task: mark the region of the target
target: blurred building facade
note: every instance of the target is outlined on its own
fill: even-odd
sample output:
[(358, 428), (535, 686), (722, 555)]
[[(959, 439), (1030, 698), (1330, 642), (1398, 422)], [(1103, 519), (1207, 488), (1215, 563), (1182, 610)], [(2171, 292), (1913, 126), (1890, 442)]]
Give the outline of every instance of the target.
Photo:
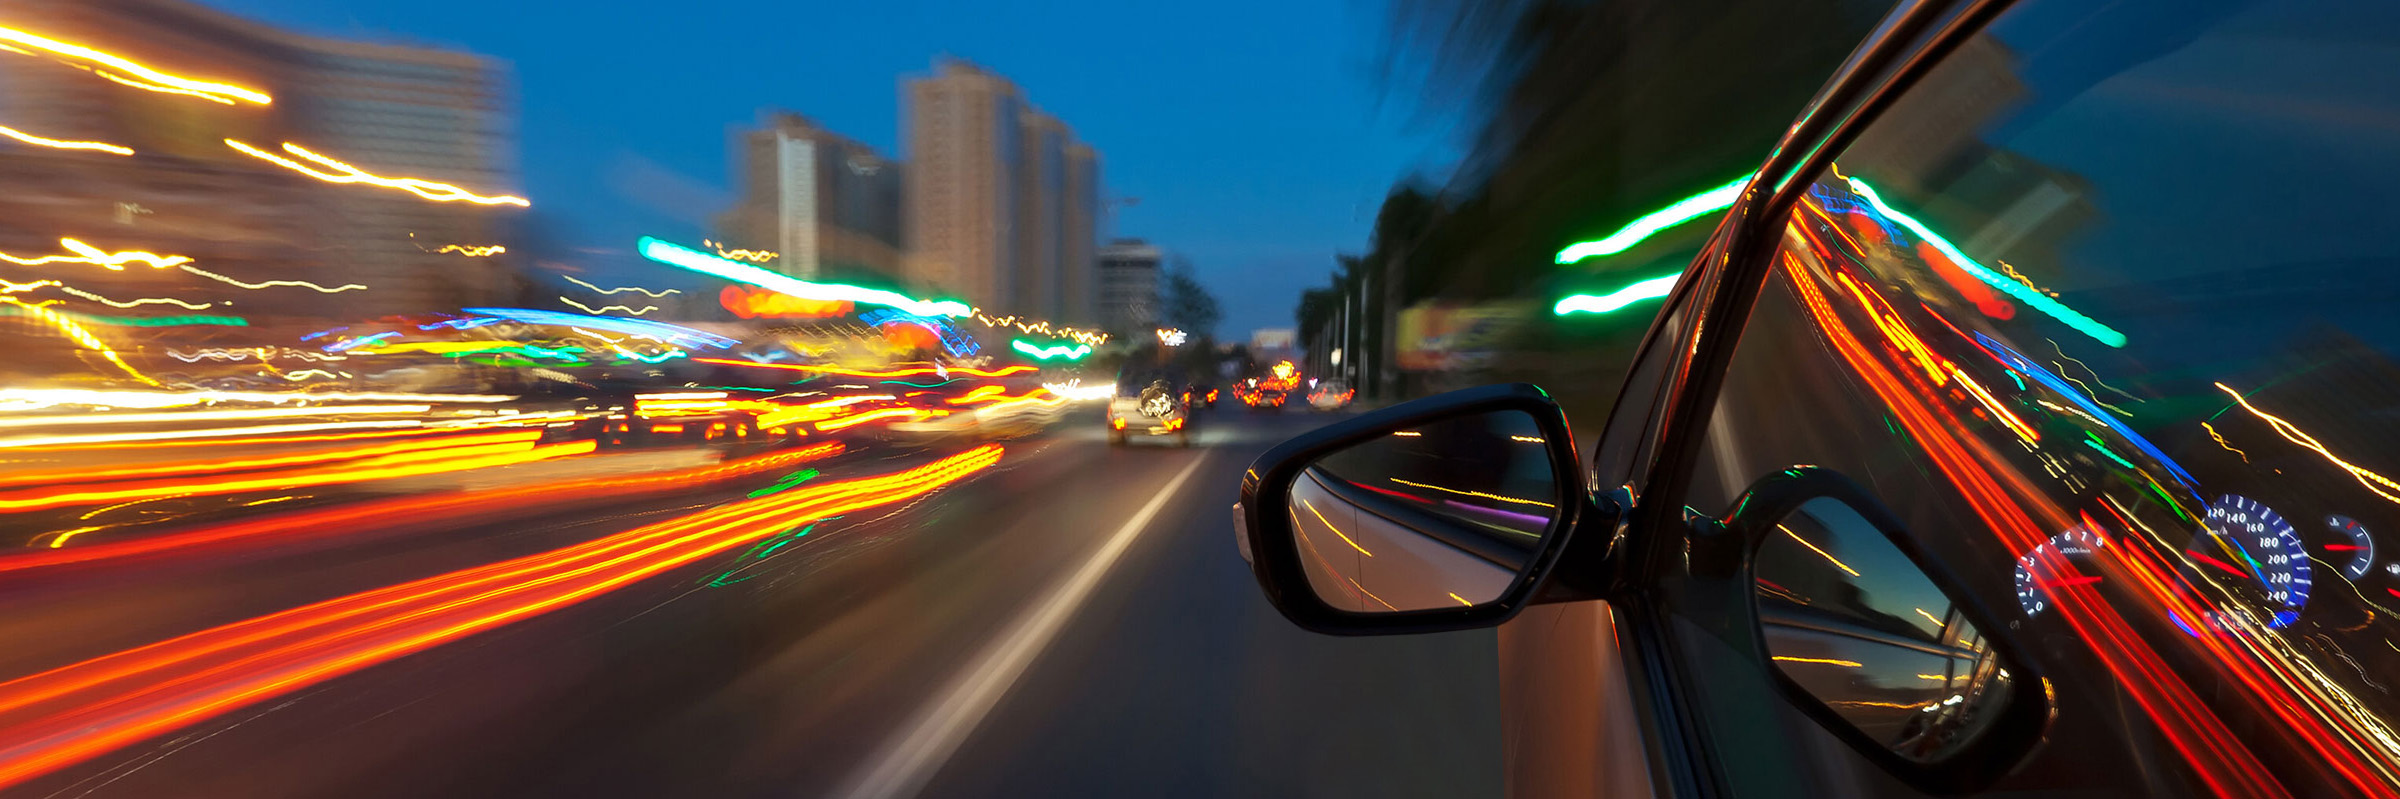
[(515, 218), (515, 206), (432, 201), (390, 187), (325, 182), (233, 149), (231, 139), (280, 156), (287, 142), (376, 175), (438, 181), (488, 196), (514, 192), (513, 78), (503, 62), (462, 52), (308, 36), (244, 20), (185, 0), (18, 0), (0, 25), (125, 57), (170, 74), (241, 86), (272, 96), (271, 103), (233, 102), (139, 87), (74, 60), (0, 52), (0, 119), (24, 132), (60, 139), (106, 142), (134, 150), (131, 156), (17, 146), (0, 148), (0, 176), (11, 188), (0, 200), (0, 252), (57, 253), (63, 235), (109, 250), (145, 250), (190, 256), (192, 266), (254, 284), (272, 280), (367, 286), (329, 295), (298, 287), (246, 288), (175, 269), (77, 273), (78, 285), (98, 293), (175, 297), (226, 312), (321, 317), (354, 317), (448, 309), (505, 298), (511, 289), (504, 258), (462, 252), (501, 243)]
[(1094, 313), (1094, 247), (1098, 206), (1098, 155), (1062, 121), (1029, 105), (1014, 82), (964, 61), (946, 59), (937, 63), (933, 75), (906, 79), (902, 89), (904, 156), (906, 160), (907, 275), (914, 282), (957, 294), (984, 306), (1072, 323), (1089, 321)]
[(719, 219), (720, 243), (731, 249), (772, 251), (778, 255), (770, 264), (784, 274), (806, 279), (891, 281), (902, 276), (902, 166), (867, 145), (835, 133), (797, 113), (778, 111), (765, 114), (759, 127), (736, 133), (735, 162), (739, 201)]
[(1127, 335), (1147, 335), (1147, 330), (1155, 325), (1160, 315), (1160, 280), (1162, 272), (1163, 250), (1139, 239), (1117, 239), (1098, 250), (1099, 315), (1103, 328)]

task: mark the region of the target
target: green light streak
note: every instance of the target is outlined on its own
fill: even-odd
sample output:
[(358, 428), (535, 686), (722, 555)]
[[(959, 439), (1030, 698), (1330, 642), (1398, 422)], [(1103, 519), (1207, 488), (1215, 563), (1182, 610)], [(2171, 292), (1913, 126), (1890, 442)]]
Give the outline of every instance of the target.
[(920, 384), (899, 380), (887, 380), (877, 381), (881, 384), (894, 384), (928, 389), (942, 386), (957, 382), (964, 378), (954, 378), (940, 382), (929, 384)]
[(1562, 316), (1577, 312), (1600, 314), (1616, 311), (1636, 302), (1666, 297), (1680, 278), (1682, 273), (1678, 272), (1637, 282), (1605, 295), (1574, 294), (1560, 300), (1554, 306), (1554, 314)]
[(1011, 343), (1012, 349), (1038, 360), (1046, 361), (1054, 359), (1060, 359), (1072, 361), (1084, 358), (1093, 351), (1089, 344), (1077, 344), (1071, 347), (1062, 344), (1048, 347), (1038, 347), (1022, 339), (1013, 339)]
[(1613, 255), (1627, 250), (1659, 232), (1731, 206), (1739, 197), (1742, 190), (1754, 176), (1755, 171), (1724, 185), (1680, 200), (1662, 209), (1643, 216), (1607, 237), (1598, 240), (1576, 243), (1560, 251), (1556, 258), (1558, 264), (1572, 264), (1586, 258)]
[(788, 475), (776, 484), (753, 492), (749, 494), (749, 498), (757, 498), (791, 489), (822, 474), (817, 469), (805, 469)]
[(2121, 348), (2128, 342), (2125, 335), (2080, 313), (2021, 283), (1992, 271), (1966, 255), (1947, 239), (1933, 232), (1920, 221), (1889, 206), (1864, 182), (1856, 178), (1847, 178), (1849, 186), (1882, 214), (1899, 223), (1932, 245), (1977, 280), (2018, 300), (2070, 327), (2110, 347)]
[(818, 526), (837, 517), (831, 517), (784, 533), (755, 544), (736, 559), (737, 565), (706, 581), (706, 587), (721, 587), (752, 579), (755, 575), (732, 579), (734, 575), (772, 555), (777, 551), (809, 533)]
[[(213, 326), (248, 327), (249, 323), (244, 317), (212, 315), (191, 315), (160, 317), (123, 317), (96, 315), (61, 310), (55, 312), (71, 321), (86, 325), (128, 326), (136, 327)], [(0, 306), (0, 316), (23, 316), (29, 314), (24, 309), (12, 306)]]
[(806, 299), (825, 301), (842, 301), (891, 307), (919, 316), (969, 316), (973, 311), (966, 303), (951, 300), (939, 301), (919, 300), (894, 292), (843, 284), (804, 281), (750, 264), (731, 260), (643, 235), (637, 242), (637, 250), (643, 257), (665, 264)]

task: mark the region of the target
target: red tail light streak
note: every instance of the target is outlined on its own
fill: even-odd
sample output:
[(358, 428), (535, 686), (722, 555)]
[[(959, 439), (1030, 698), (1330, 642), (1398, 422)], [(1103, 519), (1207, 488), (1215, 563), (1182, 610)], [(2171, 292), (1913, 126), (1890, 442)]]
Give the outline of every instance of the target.
[(89, 486), (71, 485), (0, 492), (0, 512), (15, 512), (160, 497), (221, 494), (263, 490), (278, 490), (459, 471), (591, 453), (597, 444), (587, 441), (534, 446), (540, 431), (524, 431), (467, 439), (434, 448), (423, 448), (363, 458), (358, 461), (316, 468), (217, 476), (139, 480)]
[(17, 742), (0, 751), (0, 787), (11, 786), (136, 742), (282, 696), (374, 665), (563, 608), (815, 520), (917, 497), (992, 466), (1002, 457), (999, 446), (984, 446), (905, 472), (812, 486), (732, 503), (570, 547), (437, 576), (279, 612), (63, 667), (0, 684), (0, 740)]

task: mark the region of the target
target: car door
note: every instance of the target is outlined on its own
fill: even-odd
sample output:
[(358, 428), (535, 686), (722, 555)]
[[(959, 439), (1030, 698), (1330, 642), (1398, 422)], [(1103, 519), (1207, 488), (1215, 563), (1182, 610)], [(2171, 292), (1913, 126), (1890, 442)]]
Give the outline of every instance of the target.
[[(1823, 137), (1786, 150), (1816, 154), (1729, 223), (1718, 279), (1731, 302), (1707, 306), (1722, 350), (1702, 341), (1660, 389), (1668, 411), (1634, 439), (1657, 451), (1636, 456), (1628, 578), (1611, 596), (1660, 786), (1679, 796), (2394, 796), (2400, 757), (2392, 689), (2400, 570), (2383, 535), (2400, 523), (2400, 427), (2390, 420), (2400, 377), (2400, 245), (2392, 238), (2390, 186), (2400, 181), (2400, 13), (2386, 3), (2036, 2), (1969, 5)], [(1622, 403), (1596, 466), (1604, 482), (1624, 415)]]

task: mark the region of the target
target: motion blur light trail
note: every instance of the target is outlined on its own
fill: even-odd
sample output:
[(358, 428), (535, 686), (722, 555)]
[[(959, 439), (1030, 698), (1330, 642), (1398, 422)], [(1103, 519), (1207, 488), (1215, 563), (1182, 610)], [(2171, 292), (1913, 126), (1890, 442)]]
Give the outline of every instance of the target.
[(0, 135), (33, 145), (58, 149), (98, 151), (127, 157), (135, 153), (131, 149), (117, 145), (100, 142), (59, 140), (30, 134), (5, 126), (0, 126)]
[(224, 144), (238, 151), (326, 182), (347, 184), (358, 183), (406, 191), (425, 199), (437, 202), (463, 201), (480, 205), (504, 204), (525, 207), (530, 205), (526, 198), (508, 195), (482, 196), (453, 185), (413, 178), (392, 178), (372, 174), (345, 163), (313, 152), (293, 143), (282, 143), (281, 148), (289, 153), (306, 159), (333, 171), (325, 172), (233, 139), (223, 139)]
[(2110, 347), (2121, 348), (2128, 342), (2125, 335), (2064, 305), (2027, 285), (1995, 272), (1965, 254), (1954, 244), (1930, 229), (1920, 221), (1889, 206), (1865, 182), (1853, 177), (1847, 179), (1849, 186), (1879, 213), (1906, 228), (1934, 247), (1961, 269), (1985, 284), (2008, 295)]
[(1012, 348), (1019, 352), (1039, 360), (1061, 359), (1070, 361), (1083, 359), (1093, 351), (1089, 344), (1077, 344), (1071, 347), (1062, 344), (1046, 347), (1040, 347), (1020, 339), (1012, 339), (1011, 344)]
[(143, 251), (107, 252), (72, 238), (60, 238), (61, 247), (77, 254), (39, 256), (28, 258), (0, 252), (0, 259), (23, 266), (36, 266), (54, 263), (79, 263), (97, 265), (116, 271), (122, 271), (124, 264), (140, 262), (153, 268), (163, 268), (190, 263), (194, 259), (180, 255), (165, 255)]
[(77, 663), (0, 685), (0, 742), (0, 788), (5, 788), (136, 742), (291, 693), (374, 665), (563, 608), (814, 520), (921, 496), (999, 462), (1000, 447), (984, 446), (905, 472), (826, 484), (733, 503), (565, 548), (304, 606)]
[(1572, 313), (1609, 313), (1643, 300), (1663, 298), (1669, 294), (1681, 277), (1681, 271), (1640, 281), (1605, 295), (1575, 294), (1562, 299), (1554, 305), (1554, 314), (1562, 316)]
[(1586, 258), (1613, 255), (1627, 250), (1659, 232), (1731, 206), (1756, 173), (1753, 172), (1724, 185), (1686, 198), (1659, 210), (1643, 216), (1607, 237), (1597, 240), (1577, 243), (1562, 250), (1555, 259), (1560, 264), (1573, 264)]
[(381, 441), (377, 443), (289, 454), (140, 464), (115, 468), (81, 467), (64, 471), (16, 473), (0, 473), (0, 486), (44, 485), (65, 486), (148, 477), (171, 476), (216, 475), (286, 466), (321, 465), (342, 461), (403, 453), (433, 451), (458, 447), (507, 443), (528, 444), (540, 434), (511, 433), (453, 433)]
[(678, 289), (653, 290), (641, 287), (633, 286), (606, 288), (578, 279), (570, 275), (561, 275), (566, 280), (588, 289), (604, 295), (611, 295), (624, 292), (637, 292), (653, 298), (659, 298), (669, 295), (683, 293)]
[(806, 299), (849, 302), (890, 307), (921, 316), (969, 316), (972, 308), (961, 302), (919, 300), (894, 292), (849, 285), (804, 281), (751, 264), (736, 261), (645, 236), (637, 241), (638, 252), (645, 258), (669, 265)]
[(202, 475), (111, 483), (91, 487), (72, 485), (0, 492), (0, 511), (21, 511), (171, 496), (200, 496), (266, 490), (283, 490), (468, 470), (592, 453), (597, 442), (581, 441), (536, 446), (539, 430), (463, 438), (438, 447), (407, 450), (363, 457), (356, 462), (314, 468), (214, 477)]
[(889, 378), (938, 374), (942, 375), (961, 374), (977, 377), (992, 378), (1037, 371), (1036, 367), (1019, 365), (992, 370), (985, 370), (963, 367), (937, 367), (933, 366), (889, 371), (877, 371), (857, 370), (839, 367), (798, 364), (774, 364), (725, 359), (695, 358), (694, 362), (800, 371), (868, 378)]
[(497, 490), (397, 497), (220, 524), (168, 534), (83, 545), (65, 549), (31, 550), (0, 556), (0, 574), (55, 566), (158, 555), (190, 556), (200, 549), (278, 543), (309, 536), (340, 536), (386, 527), (398, 520), (408, 524), (439, 524), (470, 517), (488, 518), (497, 513), (538, 511), (553, 506), (581, 503), (598, 492), (624, 498), (674, 491), (684, 491), (819, 460), (843, 452), (843, 443), (827, 442), (803, 448), (767, 454), (705, 467), (626, 477), (598, 477), (517, 485)]
[(56, 312), (42, 305), (24, 302), (8, 296), (0, 296), (0, 302), (21, 309), (27, 314), (53, 326), (85, 349), (95, 352), (130, 376), (143, 383), (154, 386), (165, 387), (162, 383), (137, 370), (123, 360), (119, 354), (86, 329)]
[(178, 93), (194, 94), (229, 105), (236, 99), (263, 105), (271, 103), (272, 98), (266, 94), (235, 85), (189, 79), (161, 72), (118, 56), (70, 43), (47, 38), (12, 28), (0, 27), (0, 41), (42, 52), (72, 62), (88, 62), (141, 80), (137, 81), (104, 72), (98, 72), (121, 83), (156, 90), (174, 90)]

